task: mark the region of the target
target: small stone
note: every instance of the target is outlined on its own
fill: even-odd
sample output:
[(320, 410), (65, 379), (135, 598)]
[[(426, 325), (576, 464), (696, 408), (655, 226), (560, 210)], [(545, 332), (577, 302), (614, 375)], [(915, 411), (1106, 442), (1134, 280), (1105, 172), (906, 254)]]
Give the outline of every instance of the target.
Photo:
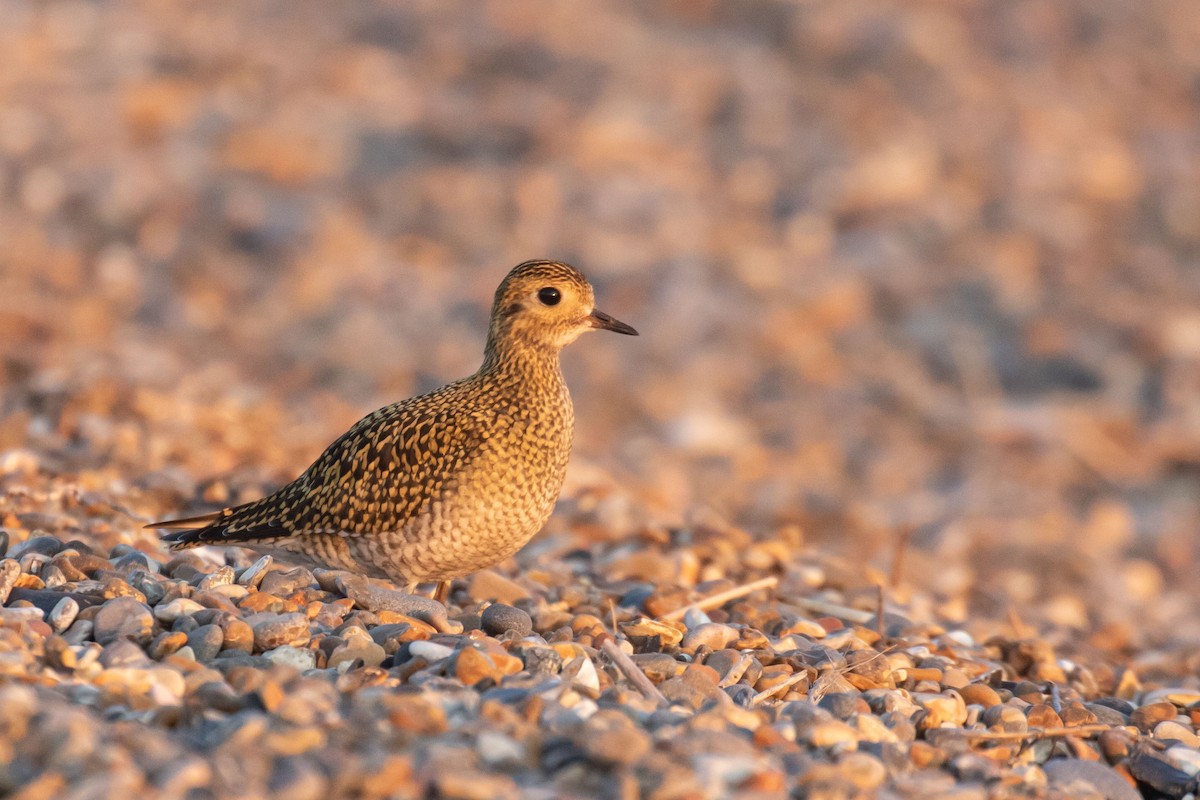
[(469, 646), (459, 650), (454, 662), (454, 674), (465, 686), (473, 686), (483, 680), (488, 679), (497, 682), (501, 676), (495, 665), (487, 655), (474, 647)]
[(813, 747), (825, 748), (839, 746), (852, 750), (857, 749), (858, 743), (857, 731), (846, 723), (839, 720), (825, 719), (797, 725), (797, 737)]
[(388, 656), (383, 647), (375, 643), (367, 634), (351, 638), (337, 648), (328, 656), (327, 667), (334, 670), (344, 664), (348, 665), (360, 660), (365, 667), (376, 667)]
[(302, 646), (310, 642), (311, 636), (308, 617), (304, 613), (295, 612), (287, 614), (256, 614), (244, 620), (253, 628), (255, 647), (262, 651), (272, 650), (285, 645)]
[(268, 571), (262, 578), (259, 587), (261, 591), (280, 597), (286, 597), (301, 589), (316, 585), (316, 581), (311, 571), (303, 567), (298, 567), (285, 571)]
[(1167, 760), (1185, 774), (1192, 777), (1200, 775), (1200, 752), (1194, 745), (1180, 744), (1168, 748), (1164, 754)]
[(838, 761), (838, 773), (852, 784), (861, 792), (873, 792), (883, 784), (887, 777), (887, 769), (883, 762), (869, 754), (857, 752), (849, 752)]
[(918, 726), (924, 730), (948, 726), (957, 727), (961, 726), (965, 723), (967, 715), (965, 704), (962, 697), (956, 692), (950, 691), (943, 694), (913, 692), (912, 698), (926, 713)]
[(140, 643), (148, 644), (153, 634), (154, 619), (149, 607), (131, 597), (117, 597), (103, 604), (93, 619), (95, 640), (102, 645), (107, 644), (119, 637), (127, 637), (135, 639)]
[(482, 629), (490, 635), (495, 636), (511, 631), (519, 637), (529, 636), (533, 629), (531, 617), (526, 611), (503, 603), (494, 603), (486, 608), (481, 615)]
[(47, 616), (47, 620), (54, 631), (60, 633), (66, 630), (75, 621), (80, 609), (79, 603), (70, 596), (65, 596), (57, 603)]
[(224, 638), (222, 629), (218, 625), (210, 624), (200, 626), (187, 634), (187, 643), (193, 650), (196, 660), (200, 662), (206, 662), (215, 658), (222, 648)]
[(258, 587), (261, 581), (273, 562), (273, 557), (269, 555), (264, 555), (240, 573), (237, 579), (237, 583), (250, 587)]
[(680, 647), (689, 652), (694, 652), (698, 646), (706, 646), (715, 651), (724, 649), (728, 647), (739, 639), (739, 631), (731, 626), (718, 623), (708, 622), (690, 628), (680, 641)]
[(1159, 723), (1154, 727), (1153, 733), (1154, 739), (1165, 740), (1174, 740), (1190, 748), (1200, 749), (1200, 737), (1187, 727), (1173, 720), (1166, 720)]
[(1147, 785), (1168, 797), (1181, 797), (1187, 792), (1192, 782), (1191, 776), (1175, 765), (1163, 755), (1144, 749), (1139, 749), (1131, 755), (1126, 764), (1130, 772), (1138, 781)]
[(489, 730), (484, 730), (476, 738), (475, 748), (481, 760), (490, 766), (504, 768), (518, 767), (523, 766), (527, 758), (526, 747), (523, 743), (501, 732)]
[(216, 587), (230, 584), (234, 582), (235, 574), (233, 568), (226, 565), (203, 577), (198, 583), (197, 588), (200, 592), (210, 590)]
[(1181, 687), (1167, 687), (1146, 692), (1141, 701), (1144, 706), (1161, 702), (1168, 702), (1180, 708), (1184, 708), (1196, 703), (1200, 703), (1200, 690)]
[(316, 654), (311, 650), (304, 648), (288, 645), (285, 645), (266, 651), (262, 655), (273, 663), (293, 667), (302, 672), (314, 668), (316, 664)]
[(1085, 706), (1095, 717), (1098, 723), (1110, 726), (1122, 726), (1128, 724), (1128, 716), (1122, 714), (1118, 711), (1110, 707), (1101, 705), (1097, 703), (1086, 703)]
[(818, 706), (830, 712), (835, 719), (847, 720), (851, 717), (858, 714), (869, 714), (871, 709), (859, 693), (835, 692), (824, 695), (820, 700)]
[(651, 744), (650, 736), (636, 725), (622, 712), (603, 708), (592, 715), (573, 738), (576, 744), (592, 761), (604, 764), (627, 765), (637, 762), (649, 751)]
[(661, 653), (650, 653), (646, 654), (636, 654), (630, 657), (636, 665), (655, 683), (660, 683), (679, 674), (683, 665), (670, 655)]
[(378, 625), (370, 629), (370, 634), (373, 640), (383, 648), (386, 654), (390, 655), (395, 653), (405, 642), (413, 641), (418, 637), (414, 635), (413, 626), (408, 623), (391, 623)]
[(1055, 759), (1045, 763), (1042, 768), (1051, 785), (1062, 791), (1070, 791), (1071, 787), (1087, 787), (1107, 800), (1140, 800), (1141, 794), (1119, 773), (1108, 766), (1098, 762), (1073, 759)]
[(126, 638), (122, 638), (113, 641), (104, 647), (98, 658), (98, 662), (106, 669), (111, 669), (131, 667), (139, 667), (145, 665), (149, 660), (146, 653), (132, 640)]
[(564, 665), (562, 676), (573, 683), (598, 692), (600, 687), (599, 678), (595, 666), (589, 657), (579, 657)]
[(453, 649), (445, 645), (425, 640), (418, 640), (409, 643), (409, 653), (414, 657), (421, 658), (427, 662), (432, 663), (448, 657), (454, 653)]
[(47, 556), (54, 556), (63, 549), (63, 541), (54, 536), (46, 535), (32, 537), (14, 547), (9, 555), (18, 561), (26, 555), (33, 554)]
[(1098, 721), (1096, 715), (1092, 712), (1082, 703), (1078, 701), (1071, 701), (1062, 707), (1061, 715), (1064, 725), (1069, 727), (1094, 724)]
[(522, 647), (514, 653), (522, 660), (525, 670), (534, 675), (556, 675), (561, 672), (564, 661), (561, 655), (553, 648), (542, 645), (533, 645)]
[(657, 636), (664, 645), (675, 645), (680, 643), (683, 637), (683, 633), (675, 627), (658, 621), (643, 617), (620, 626), (622, 633), (628, 637), (653, 637)]
[(1175, 719), (1179, 712), (1174, 704), (1166, 701), (1161, 701), (1140, 706), (1131, 713), (1129, 722), (1144, 733), (1148, 733), (1160, 722)]
[(0, 623), (7, 625), (18, 626), (24, 623), (30, 623), (36, 620), (42, 620), (43, 616), (43, 612), (38, 607), (14, 607), (0, 609)]
[(17, 580), (21, 573), (19, 562), (11, 558), (7, 558), (0, 562), (0, 605), (6, 604), (10, 594), (15, 585)]
[(1134, 744), (1134, 737), (1124, 728), (1113, 728), (1101, 733), (1098, 738), (1100, 749), (1106, 760), (1111, 764), (1119, 763), (1129, 756)]
[(153, 612), (156, 619), (165, 624), (169, 625), (182, 616), (187, 616), (203, 610), (204, 606), (188, 598), (180, 597), (155, 607)]
[(228, 617), (220, 623), (223, 634), (223, 649), (227, 651), (238, 651), (252, 654), (254, 647), (254, 631), (244, 620), (234, 617)]
[(1028, 726), (1035, 729), (1059, 728), (1065, 726), (1059, 714), (1055, 712), (1051, 706), (1043, 703), (1038, 703), (1029, 707), (1026, 714)]
[(173, 654), (188, 643), (188, 635), (180, 631), (169, 631), (158, 635), (151, 644), (148, 650), (150, 657), (157, 661)]
[(957, 689), (958, 693), (962, 696), (965, 703), (969, 705), (979, 705), (986, 709), (1000, 704), (1002, 701), (998, 693), (991, 687), (982, 683), (970, 683)]

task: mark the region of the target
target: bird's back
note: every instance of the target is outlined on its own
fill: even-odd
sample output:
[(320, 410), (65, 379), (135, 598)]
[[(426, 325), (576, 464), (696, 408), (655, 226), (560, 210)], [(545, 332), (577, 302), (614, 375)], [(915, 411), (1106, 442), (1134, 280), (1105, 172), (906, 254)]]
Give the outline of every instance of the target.
[(557, 498), (571, 445), (573, 418), (569, 396), (556, 364), (552, 374), (537, 380), (480, 373), (427, 394), (384, 407), (361, 419), (333, 443), (298, 478), (267, 497), (200, 519), (206, 526), (165, 535), (163, 539), (176, 549), (207, 544), (236, 544), (321, 565), (334, 566), (383, 577), (413, 581), (457, 576), (496, 561), (496, 552), (513, 553), (545, 522)]

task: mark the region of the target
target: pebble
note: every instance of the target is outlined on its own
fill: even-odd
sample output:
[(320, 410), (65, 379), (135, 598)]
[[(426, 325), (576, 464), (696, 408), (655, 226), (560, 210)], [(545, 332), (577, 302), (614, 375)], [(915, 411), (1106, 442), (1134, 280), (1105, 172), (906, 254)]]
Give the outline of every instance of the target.
[(149, 643), (154, 630), (154, 618), (150, 609), (144, 604), (130, 597), (117, 597), (103, 604), (92, 620), (94, 627), (93, 633), (95, 640), (101, 644), (106, 644), (119, 637), (130, 637), (141, 643)]
[(292, 667), (303, 672), (316, 667), (316, 653), (309, 649), (288, 645), (284, 645), (265, 651), (262, 655), (272, 663)]
[(221, 650), (224, 640), (223, 632), (220, 626), (212, 624), (206, 624), (198, 627), (187, 634), (187, 646), (191, 647), (197, 661), (206, 662), (214, 659)]
[(61, 633), (71, 626), (75, 620), (80, 610), (79, 604), (73, 597), (67, 596), (58, 601), (47, 616), (47, 621), (56, 633)]
[(532, 619), (526, 611), (503, 603), (494, 603), (482, 611), (481, 622), (483, 630), (494, 637), (506, 633), (511, 632), (520, 638), (528, 635), (533, 631)]
[(1149, 733), (1158, 723), (1168, 720), (1174, 720), (1179, 712), (1174, 703), (1163, 701), (1138, 706), (1130, 715), (1130, 723), (1145, 733)]
[(600, 710), (589, 717), (573, 738), (575, 743), (591, 760), (604, 764), (627, 765), (637, 763), (649, 750), (652, 744), (649, 735), (634, 724), (625, 714), (615, 710)]
[(686, 651), (693, 652), (700, 646), (705, 646), (712, 650), (720, 650), (728, 647), (739, 639), (739, 632), (730, 626), (718, 623), (709, 622), (690, 627), (680, 641), (680, 647)]
[(252, 629), (256, 649), (262, 651), (271, 650), (285, 645), (302, 646), (308, 643), (311, 638), (308, 619), (306, 614), (295, 612), (286, 614), (255, 614), (245, 620)]
[(297, 567), (286, 571), (275, 570), (267, 572), (262, 576), (259, 588), (263, 592), (280, 597), (285, 597), (303, 588), (316, 585), (316, 581), (311, 571), (303, 567)]
[(0, 563), (0, 605), (7, 604), (11, 592), (21, 574), (20, 564), (12, 558), (5, 558)]
[(412, 656), (424, 659), (429, 662), (433, 662), (450, 657), (454, 653), (453, 649), (445, 645), (429, 641), (420, 640), (409, 643), (409, 651)]
[(203, 609), (203, 606), (191, 599), (180, 597), (154, 607), (154, 616), (160, 623), (169, 624), (184, 616), (189, 616)]
[(1165, 740), (1172, 740), (1189, 748), (1200, 750), (1200, 737), (1195, 734), (1193, 730), (1173, 720), (1165, 720), (1157, 724), (1153, 730), (1154, 739)]
[(1194, 778), (1200, 774), (1200, 750), (1197, 750), (1196, 745), (1182, 742), (1178, 745), (1171, 746), (1164, 753), (1166, 760), (1185, 774)]
[(241, 571), (237, 578), (237, 583), (244, 586), (258, 588), (264, 576), (273, 563), (273, 557), (270, 555), (264, 555), (248, 567)]

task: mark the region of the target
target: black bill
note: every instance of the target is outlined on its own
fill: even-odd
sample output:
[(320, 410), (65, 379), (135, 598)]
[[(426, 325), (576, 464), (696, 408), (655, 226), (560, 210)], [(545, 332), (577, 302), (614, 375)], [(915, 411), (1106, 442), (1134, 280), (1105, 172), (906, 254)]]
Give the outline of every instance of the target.
[(629, 325), (620, 321), (601, 311), (594, 309), (588, 318), (588, 320), (592, 327), (611, 331), (628, 335), (638, 335), (637, 331)]

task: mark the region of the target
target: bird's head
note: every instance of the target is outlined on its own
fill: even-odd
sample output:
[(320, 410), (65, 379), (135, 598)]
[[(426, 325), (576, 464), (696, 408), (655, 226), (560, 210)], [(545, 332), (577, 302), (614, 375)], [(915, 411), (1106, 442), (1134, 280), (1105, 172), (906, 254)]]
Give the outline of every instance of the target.
[(629, 335), (638, 335), (635, 329), (595, 308), (593, 287), (578, 270), (565, 263), (539, 260), (524, 262), (510, 271), (497, 290), (492, 310), (489, 341), (493, 344), (520, 342), (559, 350), (588, 330), (603, 329)]

